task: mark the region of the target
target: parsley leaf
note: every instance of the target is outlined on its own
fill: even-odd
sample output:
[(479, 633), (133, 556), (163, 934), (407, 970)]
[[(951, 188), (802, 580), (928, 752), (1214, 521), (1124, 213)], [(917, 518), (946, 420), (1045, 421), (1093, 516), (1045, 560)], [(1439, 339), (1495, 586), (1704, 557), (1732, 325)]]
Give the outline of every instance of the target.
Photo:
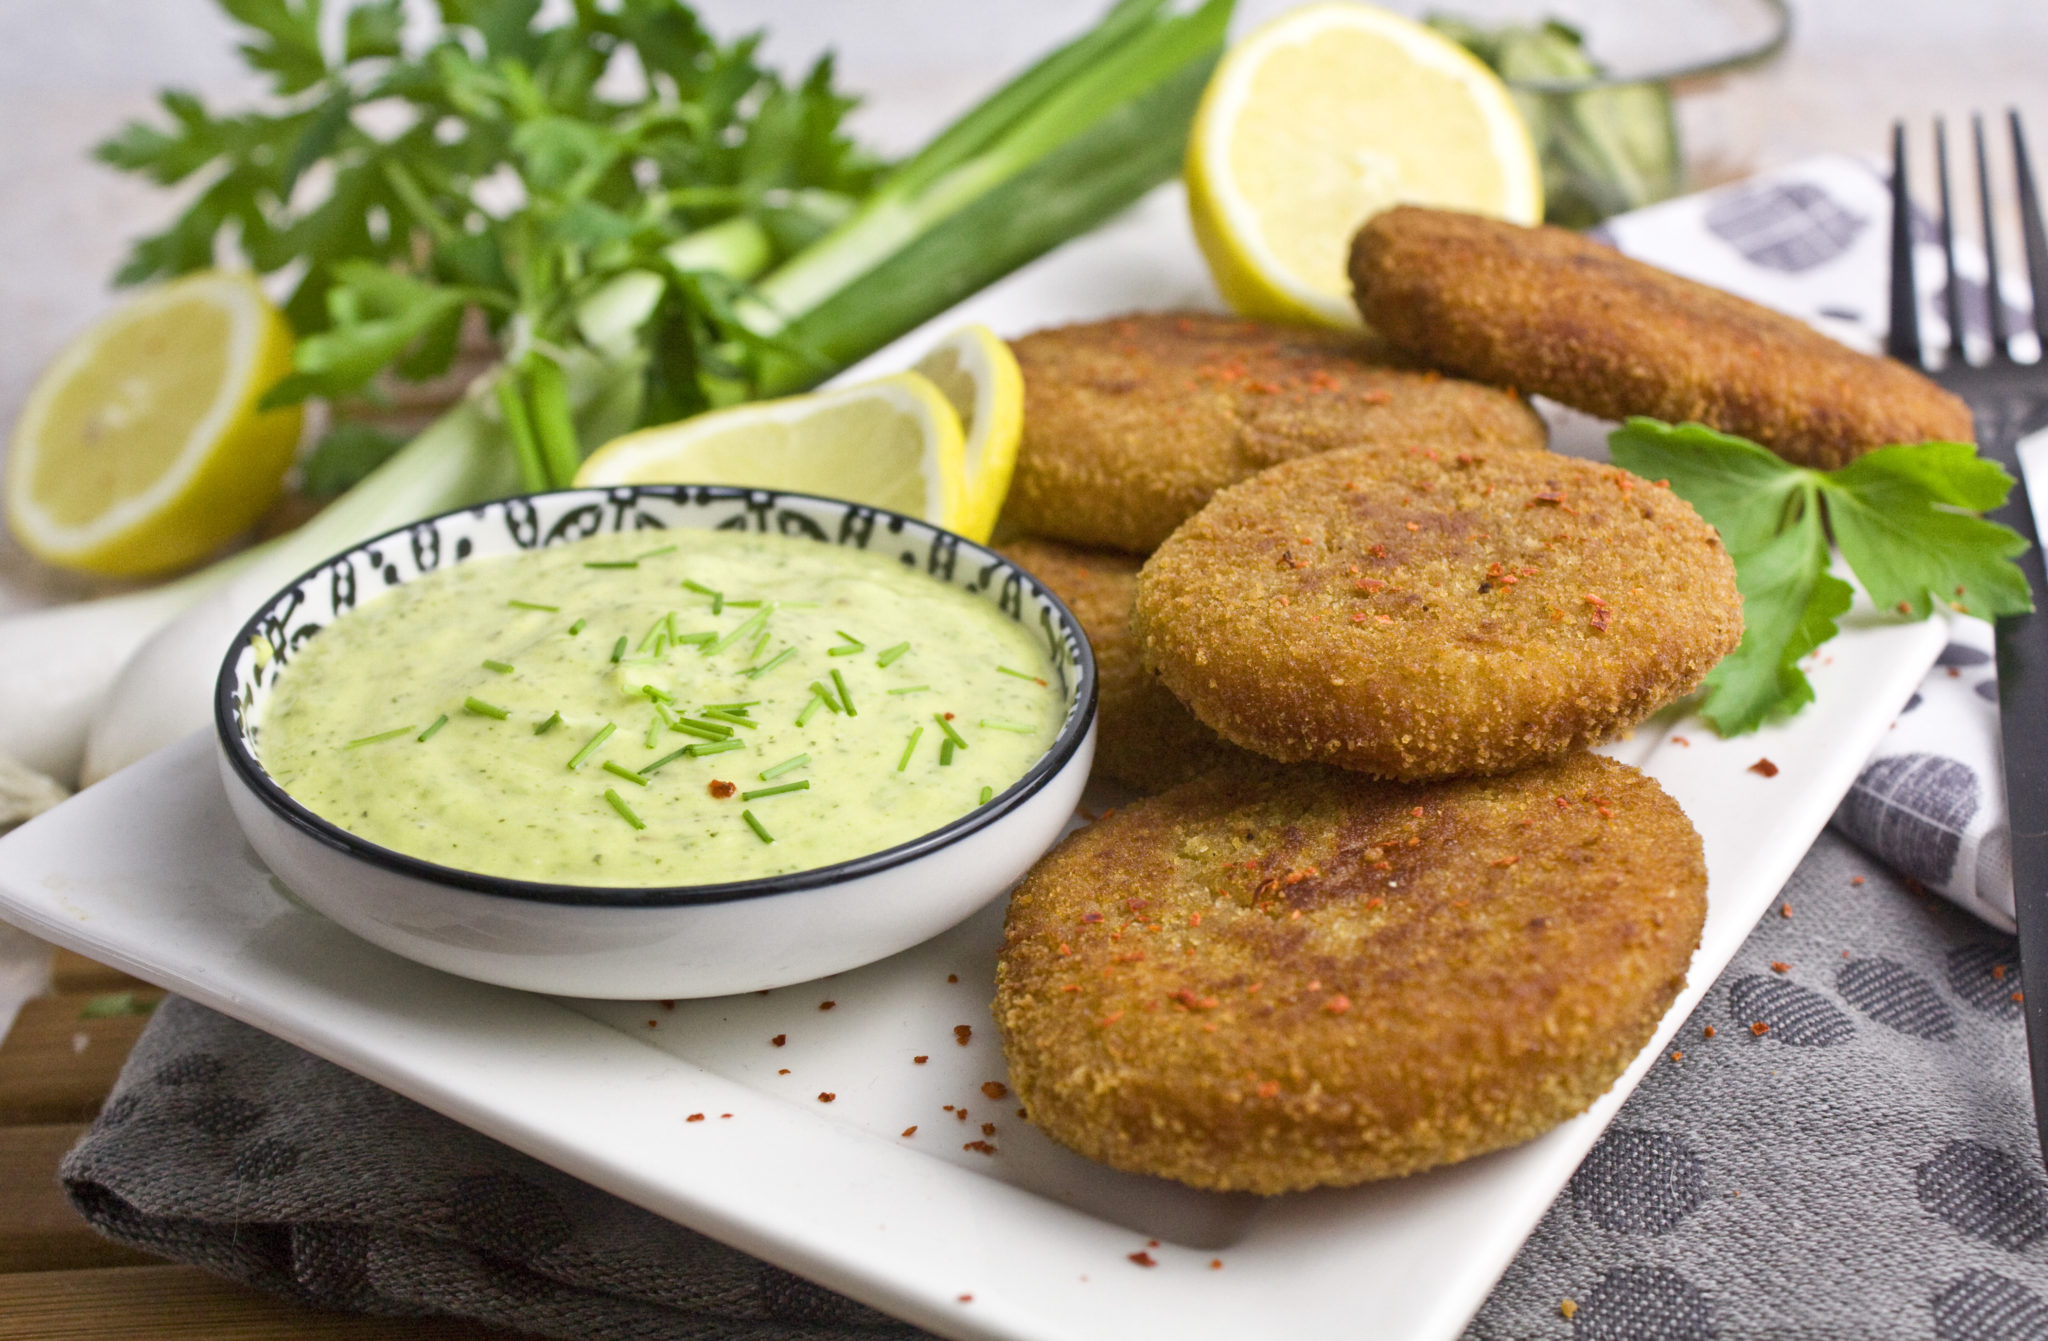
[(1675, 425), (1634, 417), (1608, 439), (1614, 463), (1646, 479), (1665, 481), (1718, 531), (1735, 564), (1746, 627), (1740, 646), (1708, 676), (1701, 715), (1724, 736), (1748, 732), (1813, 700), (1813, 690), (1797, 662), (1836, 634), (1836, 620), (1849, 609), (1852, 588), (1830, 571), (1830, 535), (1852, 574), (1882, 610), (1924, 619), (1936, 605), (1987, 619), (2033, 609), (2024, 577), (2011, 559), (2027, 547), (2016, 531), (1973, 515), (2002, 505), (2015, 481), (1998, 464), (1979, 458), (1971, 444), (1935, 442), (1879, 448), (1832, 472), (1790, 464), (1752, 442), (1693, 424)]

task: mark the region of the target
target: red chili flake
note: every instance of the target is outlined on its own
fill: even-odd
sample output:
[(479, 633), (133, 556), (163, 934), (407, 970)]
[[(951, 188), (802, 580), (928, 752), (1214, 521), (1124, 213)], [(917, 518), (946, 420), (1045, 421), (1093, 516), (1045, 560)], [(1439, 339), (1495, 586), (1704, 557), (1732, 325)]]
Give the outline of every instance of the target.
[(949, 984), (957, 984), (959, 980), (958, 975), (956, 973), (948, 975), (947, 980)]
[(721, 1119), (731, 1119), (734, 1115), (728, 1112), (720, 1114)]
[(1555, 506), (1562, 506), (1567, 498), (1562, 488), (1538, 492), (1528, 505), (1532, 507), (1545, 504)]
[(961, 1149), (989, 1156), (993, 1156), (997, 1152), (997, 1148), (986, 1140), (974, 1140), (963, 1144)]
[(964, 1123), (968, 1117), (968, 1111), (964, 1106), (953, 1110), (957, 1120)]
[(1391, 403), (1393, 397), (1390, 391), (1382, 389), (1377, 389), (1360, 393), (1358, 399), (1363, 403), (1373, 405), (1382, 405)]
[(1860, 875), (1852, 878), (1850, 882), (1852, 886), (1861, 886), (1866, 883), (1866, 878)]
[(1016, 1110), (1016, 1114), (1019, 1119), (1026, 1119), (1026, 1111), (1024, 1107), (1020, 1107)]
[(1154, 1267), (1159, 1263), (1147, 1252), (1142, 1250), (1127, 1255), (1128, 1260), (1141, 1267), (1148, 1268)]
[(1748, 767), (1748, 771), (1758, 774), (1766, 778), (1776, 777), (1780, 771), (1777, 765), (1766, 757), (1762, 757)]
[(1756, 1021), (1751, 1024), (1750, 1029), (1754, 1036), (1761, 1036), (1769, 1032), (1770, 1027), (1766, 1022), (1760, 1021)]
[(666, 1011), (674, 1011), (677, 1003), (673, 1000), (663, 1000), (657, 1003)]
[(1515, 854), (1506, 857), (1494, 860), (1491, 864), (1496, 867), (1509, 867), (1518, 863), (1521, 858), (1519, 854)]
[(1388, 557), (1388, 550), (1384, 544), (1375, 544), (1369, 548), (1367, 552), (1370, 557), (1379, 558), (1383, 559)]
[(1258, 1097), (1262, 1099), (1270, 1099), (1276, 1097), (1279, 1092), (1280, 1087), (1277, 1081), (1267, 1081), (1258, 1086), (1257, 1091)]
[(953, 1027), (953, 1031), (956, 1037), (956, 1043), (961, 1046), (967, 1046), (971, 1038), (972, 1030), (970, 1025), (961, 1024)]
[(646, 1027), (650, 1028), (657, 1028), (657, 1022), (652, 1019), (646, 1020)]
[(1263, 986), (1263, 979), (1248, 985), (1245, 990), (1249, 994), (1255, 994), (1261, 990)]
[(993, 1136), (996, 1131), (996, 1125), (993, 1123), (982, 1123), (981, 1129), (984, 1136)]
[(788, 1075), (792, 1072), (787, 1068), (778, 1069), (778, 1075)]
[(1911, 613), (1912, 607), (1910, 602), (1903, 599), (1897, 602), (1896, 606), (1897, 612), (1903, 615), (1907, 615)]
[(1382, 580), (1370, 578), (1363, 578), (1355, 584), (1355, 589), (1375, 594), (1386, 589), (1388, 584)]
[(973, 1301), (974, 1296), (970, 1293), (966, 1293), (958, 1296), (958, 1302), (965, 1304)]
[(1108, 1014), (1099, 1021), (1099, 1027), (1106, 1027), (1120, 1020), (1126, 1012), (1119, 1009)]
[(691, 1114), (686, 1117), (686, 1122), (694, 1123), (704, 1121), (706, 1117), (705, 1113), (700, 1112)]
[(1712, 1025), (1706, 1025), (1703, 1030), (1703, 1037), (1709, 1039), (1716, 1037), (1716, 1030)]
[(917, 1125), (914, 1124), (905, 1128), (900, 1135), (903, 1138), (909, 1138), (914, 1136), (918, 1129)]
[(733, 782), (715, 779), (709, 782), (707, 790), (714, 799), (727, 799), (734, 795), (737, 789)]
[(782, 1047), (786, 1045), (786, 1034), (778, 1034), (771, 1039), (771, 1045), (777, 1047)]
[(914, 1055), (913, 1060), (914, 1064), (921, 1065), (928, 1063), (928, 1055)]
[(1322, 1008), (1326, 1012), (1334, 1014), (1343, 1014), (1351, 1008), (1351, 1001), (1341, 992), (1330, 997), (1324, 1004)]
[(819, 1011), (828, 1011), (834, 1009), (836, 1005), (836, 1001), (832, 1000), (825, 1000), (820, 1003), (818, 1007)]
[(1784, 974), (1789, 972), (1791, 968), (1791, 964), (1781, 961), (1773, 961), (1770, 966), (1773, 971), (1780, 974)]
[(2024, 996), (2023, 991), (2015, 991), (2009, 996), (2013, 1002), (2023, 1004), (2024, 1002)]
[(1991, 976), (1996, 980), (2002, 980), (2005, 976), (2007, 971), (2006, 966), (2002, 965), (1994, 965), (1991, 970)]
[(1223, 1266), (1223, 1261), (1219, 1258), (1212, 1258), (1209, 1264), (1209, 1269), (1214, 1270), (1220, 1270)]
[(832, 1092), (820, 1092), (818, 1095), (818, 1101), (822, 1103), (832, 1103), (836, 1098), (836, 1093)]
[(1681, 747), (1689, 748), (1691, 743), (1688, 737), (1677, 735), (1673, 735), (1670, 739), (1672, 743)]
[(1424, 815), (1424, 808), (1420, 806), (1416, 806), (1411, 809), (1411, 815), (1418, 818)]
[(1004, 1083), (997, 1081), (989, 1081), (982, 1084), (980, 1088), (987, 1097), (993, 1100), (999, 1100), (1005, 1097), (1008, 1091)]
[(1673, 1051), (1670, 1055), (1670, 1060), (1675, 1063), (1683, 1061), (1684, 1053), (1681, 1051)]
[(1787, 902), (1781, 904), (1779, 912), (1782, 919), (1790, 919), (1793, 915), (1792, 906)]

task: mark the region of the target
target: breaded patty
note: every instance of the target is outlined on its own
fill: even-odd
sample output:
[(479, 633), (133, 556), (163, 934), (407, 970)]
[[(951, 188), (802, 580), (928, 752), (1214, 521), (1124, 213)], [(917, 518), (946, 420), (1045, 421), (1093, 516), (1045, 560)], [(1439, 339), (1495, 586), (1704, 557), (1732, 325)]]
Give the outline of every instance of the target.
[(1220, 765), (1247, 757), (1203, 725), (1143, 667), (1128, 624), (1142, 558), (1114, 551), (1085, 549), (1035, 537), (1022, 537), (998, 547), (1000, 552), (1038, 577), (1075, 613), (1094, 649), (1099, 685), (1096, 769), (1104, 775), (1140, 792), (1156, 794)]
[(1413, 369), (1385, 366), (1386, 359), (1409, 362), (1355, 334), (1290, 327), (1198, 313), (1159, 313), (1040, 331), (1013, 343), (1025, 382), (1026, 425), (1002, 520), (1015, 531), (1142, 554), (1149, 552), (1218, 490), (1275, 463), (1339, 446), (1391, 442), (1459, 447), (1543, 447), (1547, 431), (1532, 409), (1508, 393)]
[(1691, 689), (1739, 642), (1743, 623), (1733, 567), (1715, 533), (1673, 492), (1607, 465), (1542, 452), (1448, 453), (1357, 447), (1285, 463), (1221, 493), (1145, 563), (1131, 620), (1145, 662), (1200, 720), (1231, 742), (1283, 761), (1313, 760), (1404, 781), (1506, 771), (1599, 743)]
[(1973, 441), (1972, 416), (1961, 400), (1901, 363), (1860, 353), (1790, 317), (1627, 257), (1610, 247), (1558, 228), (1526, 227), (1449, 211), (1401, 206), (1370, 219), (1353, 240), (1350, 268), (1356, 300), (1367, 323), (1386, 338), (1447, 370), (1541, 394), (1605, 419), (1644, 415), (1675, 422), (1695, 421), (1755, 440), (1798, 464), (1834, 468), (1879, 445), (1935, 439)]
[(1522, 1142), (1585, 1109), (1638, 1055), (1681, 988), (1704, 921), (1706, 876), (1699, 838), (1677, 805), (1648, 777), (1603, 757), (1581, 754), (1509, 776), (1408, 787), (1312, 766), (1254, 765), (1220, 771), (1122, 810), (1069, 837), (1026, 876), (1009, 908), (994, 1005), (1013, 1084), (1034, 1124), (1090, 1159), (1207, 1188), (1272, 1193), (1400, 1176)]

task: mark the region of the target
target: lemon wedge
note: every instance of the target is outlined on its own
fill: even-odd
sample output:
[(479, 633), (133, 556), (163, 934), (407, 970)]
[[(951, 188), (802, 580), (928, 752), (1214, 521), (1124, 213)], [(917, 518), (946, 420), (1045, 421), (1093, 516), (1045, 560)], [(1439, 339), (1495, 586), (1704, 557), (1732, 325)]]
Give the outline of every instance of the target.
[(293, 340), (289, 328), (252, 279), (243, 275), (203, 271), (147, 292), (87, 330), (62, 351), (31, 390), (9, 442), (5, 517), (27, 550), (54, 565), (105, 575), (152, 575), (190, 564), (245, 530), (273, 503), (297, 445), (302, 417), (297, 407), (262, 412), (256, 405), (263, 393), (290, 370)]
[(1194, 232), (1225, 300), (1246, 316), (1338, 326), (1358, 326), (1347, 271), (1350, 240), (1363, 221), (1398, 202), (1462, 210), (1527, 224), (1540, 222), (1543, 198), (1539, 159), (1507, 89), (1495, 75), (1462, 48), (1417, 23), (1367, 4), (1323, 3), (1296, 9), (1252, 32), (1226, 54), (1210, 80), (1192, 128), (1185, 169)]
[(960, 419), (943, 393), (926, 376), (908, 372), (845, 388), (735, 406), (625, 435), (602, 446), (585, 461), (574, 478), (578, 486), (656, 483), (722, 484), (822, 494), (905, 513), (956, 530), (964, 510), (964, 440)]
[(929, 379), (953, 406), (963, 425), (965, 502), (959, 526), (953, 528), (976, 542), (985, 542), (993, 530), (1011, 481), (1023, 425), (1023, 378), (1010, 346), (985, 326), (972, 323), (947, 335), (915, 365), (915, 371)]

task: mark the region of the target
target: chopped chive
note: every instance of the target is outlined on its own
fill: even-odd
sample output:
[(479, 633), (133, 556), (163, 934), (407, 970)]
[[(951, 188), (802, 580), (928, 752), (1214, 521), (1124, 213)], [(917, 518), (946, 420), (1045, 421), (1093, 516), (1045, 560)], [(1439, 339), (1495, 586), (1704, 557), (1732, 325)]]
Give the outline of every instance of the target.
[(690, 753), (695, 747), (687, 746), (674, 751), (649, 764), (642, 766), (639, 772), (643, 778), (650, 777), (655, 772), (669, 763)]
[(759, 599), (748, 599), (744, 600), (728, 600), (723, 603), (728, 607), (753, 609), (762, 606), (763, 601)]
[(816, 711), (819, 707), (825, 705), (828, 701), (821, 696), (813, 695), (808, 701), (795, 720), (795, 724), (800, 727), (806, 724), (808, 720)]
[(644, 787), (648, 785), (648, 780), (644, 775), (608, 759), (603, 765), (603, 769), (636, 785)]
[(628, 639), (622, 634), (615, 643), (609, 660), (615, 664), (619, 663), (622, 659), (626, 650)]
[(716, 597), (721, 595), (722, 593), (689, 579), (685, 579), (679, 584), (684, 588), (709, 597)]
[(914, 729), (907, 742), (898, 764), (897, 769), (898, 773), (905, 772), (924, 730), (921, 726)]
[(811, 781), (809, 779), (741, 792), (741, 800), (746, 801), (782, 794), (810, 789)]
[(751, 661), (758, 658), (770, 639), (770, 633), (764, 628), (747, 654), (747, 659)]
[(685, 752), (694, 757), (716, 754), (746, 748), (744, 742), (736, 739), (701, 742), (685, 747)]
[(672, 543), (653, 550), (648, 551), (636, 556), (636, 561), (642, 561), (654, 557), (673, 552), (677, 549), (677, 545)]
[(778, 776), (810, 763), (810, 756), (806, 753), (801, 753), (761, 771), (758, 775), (762, 781), (771, 781)]
[(414, 728), (409, 724), (407, 727), (394, 729), (378, 734), (352, 740), (345, 745), (343, 749), (353, 749), (363, 746), (379, 743), (412, 733)]
[(706, 705), (706, 711), (715, 710), (740, 712), (760, 704), (762, 700), (749, 700), (736, 702), (710, 704)]
[(927, 684), (914, 686), (891, 689), (886, 692), (892, 696), (897, 696), (929, 691), (931, 687)]
[(526, 601), (518, 599), (511, 599), (507, 601), (507, 607), (535, 611), (555, 613), (560, 611), (560, 606)]
[(730, 724), (696, 718), (678, 716), (676, 720), (676, 729), (694, 728), (697, 734), (709, 733), (713, 738), (727, 738), (734, 733)]
[(995, 668), (1000, 672), (1007, 675), (1032, 682), (1042, 686), (1048, 683), (1041, 677), (1013, 669), (1006, 666), (999, 665)]
[(957, 747), (955, 740), (949, 739), (941, 743), (940, 756), (940, 765), (945, 766), (950, 766)]
[(910, 650), (910, 643), (906, 641), (897, 644), (881, 652), (878, 657), (877, 666), (886, 668)]
[(712, 598), (711, 613), (715, 616), (722, 614), (725, 603), (725, 599), (722, 593), (715, 593)]
[(442, 714), (415, 739), (422, 743), (427, 741), (448, 723), (449, 719), (448, 714)]
[(967, 748), (967, 742), (960, 736), (947, 719), (946, 715), (942, 713), (934, 713), (934, 719), (951, 744), (958, 748), (963, 749)]
[(827, 708), (836, 715), (841, 715), (843, 710), (833, 691), (825, 687), (822, 682), (813, 680), (809, 687), (815, 697), (824, 703)]
[(994, 790), (992, 786), (988, 785), (984, 785), (980, 794), (979, 804), (984, 805), (988, 804), (992, 799), (994, 795)]
[(775, 841), (773, 837), (753, 814), (750, 810), (743, 810), (742, 817), (755, 834), (765, 843), (771, 843)]
[[(665, 724), (662, 718), (658, 715), (650, 723), (644, 734), (643, 741), (644, 747), (648, 749), (654, 748), (657, 740), (664, 729)], [(657, 709), (661, 705), (655, 704)]]
[(980, 718), (979, 725), (985, 729), (992, 729), (1019, 734), (1036, 734), (1036, 729), (1029, 726), (1014, 723), (1001, 719)]
[(652, 701), (662, 703), (672, 703), (676, 701), (674, 695), (649, 684), (643, 683), (639, 691)]
[(464, 708), (469, 713), (501, 720), (508, 718), (509, 710), (472, 697), (465, 698)]
[(796, 654), (794, 646), (785, 648), (769, 661), (760, 665), (748, 669), (743, 672), (748, 678), (756, 678), (775, 668)]
[(513, 674), (514, 668), (511, 664), (492, 659), (487, 659), (481, 662), (483, 668), (502, 674)]
[(543, 735), (564, 721), (558, 709), (549, 718), (535, 726), (534, 735)]
[(662, 725), (667, 728), (673, 729), (676, 718), (665, 704), (656, 699), (652, 705)]
[(678, 637), (676, 626), (677, 611), (669, 610), (664, 617), (664, 624), (667, 638), (672, 643), (676, 641)]
[(635, 651), (645, 650), (659, 639), (667, 634), (668, 628), (666, 616), (655, 620), (648, 630), (634, 647)]
[(614, 810), (636, 830), (644, 830), (647, 826), (615, 789), (607, 788), (604, 793), (604, 797)]
[(615, 731), (615, 723), (607, 722), (568, 762), (566, 766), (568, 770), (574, 771), (593, 753), (604, 744)]
[(753, 729), (759, 725), (744, 713), (733, 713), (712, 709), (704, 709), (701, 715), (704, 719), (714, 723)]
[(588, 569), (603, 569), (607, 570), (634, 569), (638, 567), (638, 560), (623, 560), (621, 561), (585, 561), (582, 566)]
[(567, 629), (568, 636), (577, 636), (587, 625), (587, 619), (580, 617)]
[(835, 657), (857, 654), (865, 649), (865, 643), (842, 630), (833, 630), (844, 641), (846, 645), (829, 649), (827, 655)]
[(850, 717), (857, 716), (857, 711), (851, 700), (850, 693), (841, 673), (836, 667), (830, 671), (830, 676), (838, 690), (846, 714)]
[(771, 604), (763, 607), (750, 617), (716, 642), (705, 648), (705, 655), (717, 654), (743, 638), (749, 637), (762, 630), (775, 607)]

